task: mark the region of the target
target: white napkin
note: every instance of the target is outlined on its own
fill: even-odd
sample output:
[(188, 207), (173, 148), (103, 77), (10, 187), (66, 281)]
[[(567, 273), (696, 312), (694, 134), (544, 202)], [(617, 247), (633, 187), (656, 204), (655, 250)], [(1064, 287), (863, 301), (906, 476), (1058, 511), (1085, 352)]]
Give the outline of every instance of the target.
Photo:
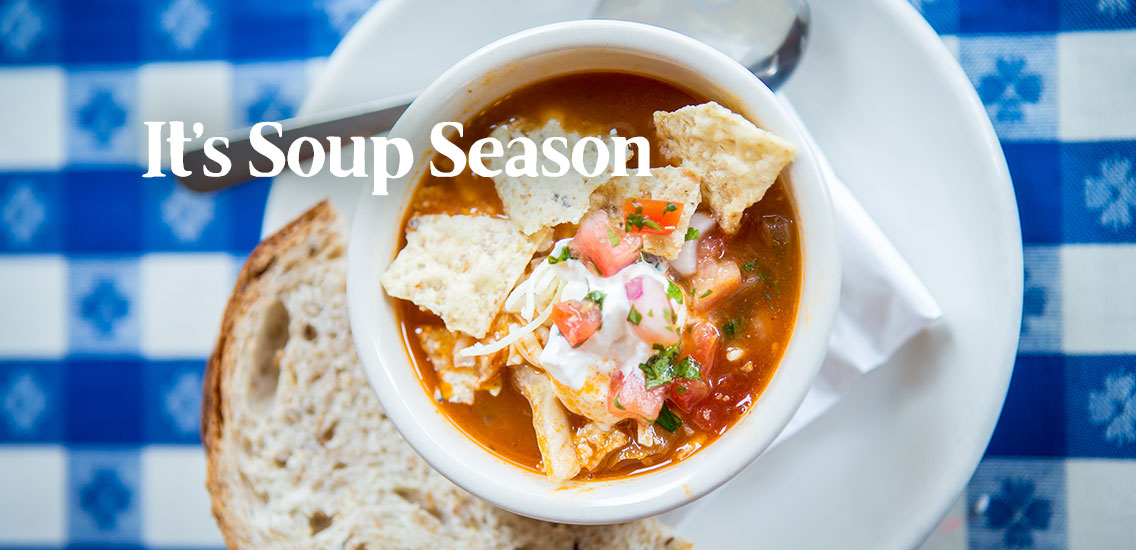
[[(773, 447), (790, 437), (834, 405), (855, 380), (883, 363), (906, 342), (942, 316), (940, 307), (911, 268), (849, 190), (838, 178), (810, 134), (805, 136), (829, 184), (842, 258), (842, 284), (840, 301), (826, 356), (819, 375), (794, 417), (774, 442)], [(791, 115), (804, 127), (795, 111), (783, 95), (778, 95)]]

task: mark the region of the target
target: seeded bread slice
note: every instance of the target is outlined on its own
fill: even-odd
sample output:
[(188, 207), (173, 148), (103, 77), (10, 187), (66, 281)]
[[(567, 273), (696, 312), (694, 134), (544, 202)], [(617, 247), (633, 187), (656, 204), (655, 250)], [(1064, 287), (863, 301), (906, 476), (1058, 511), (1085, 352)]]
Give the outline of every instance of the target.
[(207, 484), (215, 517), (230, 549), (345, 549), (349, 550), (486, 548), (539, 549), (674, 549), (691, 547), (654, 520), (599, 527), (566, 526), (531, 520), (501, 510), (461, 490), (433, 470), (411, 450), (382, 411), (365, 378), (353, 347), (347, 315), (345, 289), (345, 228), (330, 205), (321, 203), (261, 243), (243, 266), (225, 312), (217, 345), (208, 364), (204, 387), (202, 437), (208, 458)]

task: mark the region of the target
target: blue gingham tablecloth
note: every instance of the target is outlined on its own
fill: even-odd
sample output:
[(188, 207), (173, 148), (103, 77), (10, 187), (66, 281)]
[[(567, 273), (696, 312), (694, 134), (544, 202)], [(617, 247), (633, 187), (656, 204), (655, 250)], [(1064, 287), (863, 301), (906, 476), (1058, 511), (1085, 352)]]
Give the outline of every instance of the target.
[[(218, 130), (291, 116), (334, 45), (374, 0), (0, 0), (0, 548), (137, 547), (215, 548), (223, 543), (210, 517), (198, 431), (202, 370), (239, 263), (256, 244), (268, 186), (263, 181), (214, 195), (193, 195), (165, 180), (143, 180), (145, 120), (192, 120)], [(928, 543), (927, 548), (1136, 548), (1136, 29), (1136, 9), (1131, 0), (912, 0), (957, 56), (993, 119), (1014, 179), (1025, 242), (1025, 308), (1017, 364), (1001, 420), (980, 466), (959, 502)]]

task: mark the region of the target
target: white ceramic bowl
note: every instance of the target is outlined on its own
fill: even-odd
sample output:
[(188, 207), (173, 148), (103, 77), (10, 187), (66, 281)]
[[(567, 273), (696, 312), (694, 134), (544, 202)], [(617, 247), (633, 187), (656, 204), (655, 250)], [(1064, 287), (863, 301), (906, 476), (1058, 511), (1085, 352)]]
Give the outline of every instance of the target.
[[(524, 31), (491, 44), (459, 62), (433, 82), (406, 111), (389, 135), (408, 139), (418, 157), (408, 176), (389, 181), (389, 197), (373, 197), (366, 188), (355, 211), (348, 254), (347, 292), (352, 333), (367, 375), (385, 410), (409, 443), (437, 470), (459, 486), (503, 508), (538, 519), (579, 524), (614, 523), (662, 513), (700, 497), (733, 477), (768, 447), (796, 411), (819, 370), (840, 293), (840, 266), (830, 201), (823, 178), (800, 128), (785, 114), (777, 99), (758, 79), (729, 57), (695, 40), (661, 28), (626, 22), (592, 20), (560, 23)], [(384, 296), (379, 283), (380, 276), (397, 252), (400, 219), (431, 156), (428, 133), (437, 121), (466, 121), (495, 100), (527, 84), (558, 75), (591, 70), (625, 71), (662, 79), (721, 102), (797, 146), (799, 153), (789, 170), (790, 190), (796, 205), (802, 240), (804, 275), (801, 303), (789, 346), (771, 382), (751, 410), (717, 441), (681, 462), (644, 475), (611, 481), (573, 482), (559, 487), (486, 451), (458, 430), (443, 414), (420, 384), (403, 343), (393, 300)]]

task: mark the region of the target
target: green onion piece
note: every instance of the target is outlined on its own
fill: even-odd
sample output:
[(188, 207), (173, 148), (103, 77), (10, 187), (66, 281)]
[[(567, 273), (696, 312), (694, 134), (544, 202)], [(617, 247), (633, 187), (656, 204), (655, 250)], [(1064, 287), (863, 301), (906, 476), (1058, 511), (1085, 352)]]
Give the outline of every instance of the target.
[(634, 306), (631, 306), (630, 310), (627, 317), (628, 321), (635, 325), (639, 325), (642, 319), (642, 315), (636, 310)]
[(723, 336), (730, 338), (736, 335), (738, 327), (738, 323), (735, 319), (734, 321), (730, 321), (722, 325)]
[(620, 242), (618, 235), (610, 228), (607, 229), (608, 240), (611, 246), (614, 247), (618, 246)]
[(680, 304), (683, 304), (684, 295), (680, 287), (673, 282), (668, 282), (667, 295), (669, 298), (675, 301)]
[(548, 257), (548, 264), (555, 264), (566, 261), (572, 258), (569, 247), (565, 246), (561, 250), (560, 254), (555, 256), (550, 254)]

